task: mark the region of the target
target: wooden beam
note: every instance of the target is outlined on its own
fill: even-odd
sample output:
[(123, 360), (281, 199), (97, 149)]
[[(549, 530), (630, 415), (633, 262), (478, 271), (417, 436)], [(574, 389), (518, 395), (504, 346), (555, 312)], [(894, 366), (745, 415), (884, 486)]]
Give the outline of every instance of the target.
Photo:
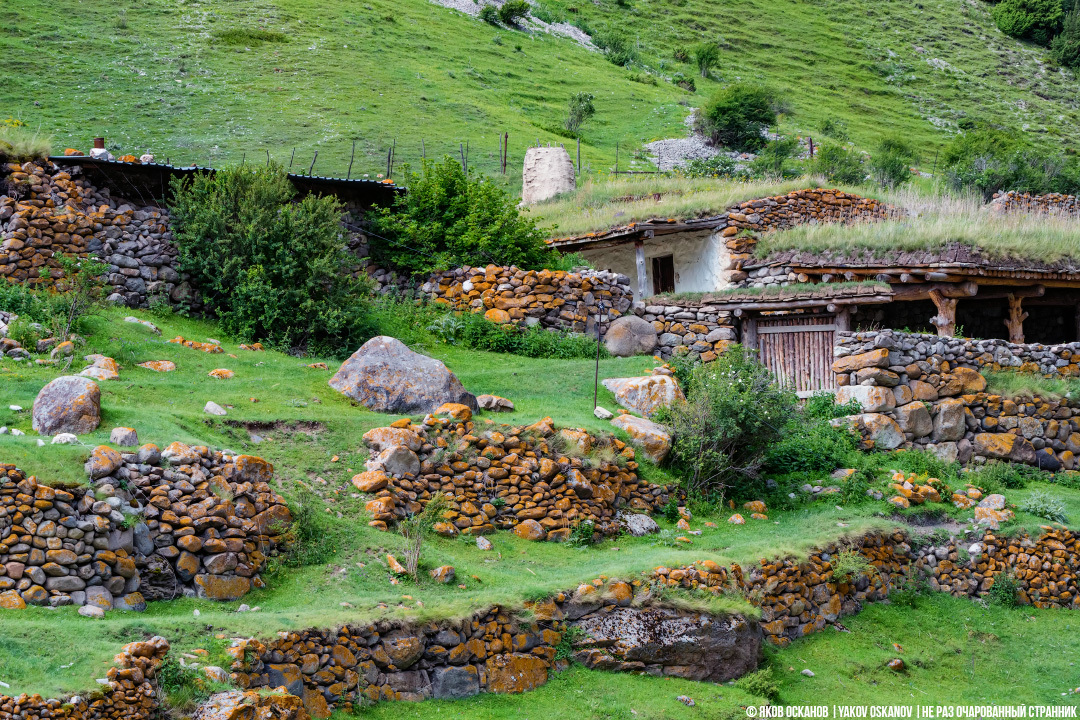
[(956, 322), (956, 308), (958, 299), (945, 297), (940, 290), (930, 290), (929, 299), (935, 303), (938, 313), (928, 321), (936, 327), (938, 336), (945, 337), (951, 337), (955, 334)]
[[(735, 306), (731, 311), (735, 317), (744, 317), (748, 312), (778, 310), (814, 308), (820, 308), (824, 309), (830, 306), (836, 308), (861, 304), (881, 304), (888, 303), (892, 298), (887, 295), (861, 295), (848, 298), (793, 300), (779, 300), (731, 303)], [(723, 309), (723, 305), (718, 305), (717, 298), (711, 298), (709, 303)]]
[(1023, 321), (1028, 317), (1028, 313), (1022, 311), (1022, 298), (1018, 297), (1013, 294), (1007, 296), (1009, 307), (1009, 312), (1008, 317), (1003, 320), (1009, 332), (1009, 342), (1020, 344), (1024, 343)]
[(638, 287), (638, 300), (643, 300), (652, 294), (648, 292), (646, 266), (644, 252), (644, 244), (643, 240), (639, 239), (635, 242), (635, 253)]
[(898, 285), (892, 286), (894, 300), (907, 301), (932, 299), (931, 294), (937, 292), (942, 298), (952, 298), (971, 297), (976, 295), (979, 290), (977, 283), (969, 282), (952, 284), (946, 283), (921, 284), (917, 285)]

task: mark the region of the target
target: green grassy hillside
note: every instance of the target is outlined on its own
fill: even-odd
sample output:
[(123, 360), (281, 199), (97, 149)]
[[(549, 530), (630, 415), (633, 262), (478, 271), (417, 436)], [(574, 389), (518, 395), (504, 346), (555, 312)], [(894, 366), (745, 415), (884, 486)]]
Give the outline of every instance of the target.
[[(596, 94), (596, 116), (584, 129), (584, 160), (594, 171), (610, 168), (619, 142), (624, 168), (629, 154), (647, 140), (681, 135), (686, 114), (721, 83), (738, 78), (762, 80), (785, 90), (791, 105), (780, 130), (821, 136), (825, 121), (840, 121), (854, 142), (869, 149), (880, 135), (898, 133), (920, 147), (924, 169), (931, 169), (936, 151), (960, 118), (990, 120), (1030, 130), (1034, 138), (1055, 145), (1080, 131), (1075, 98), (1080, 85), (1070, 73), (1044, 65), (1044, 51), (1004, 36), (992, 25), (985, 2), (930, 0), (915, 3), (854, 0), (750, 0), (719, 4), (702, 0), (545, 0), (533, 8), (539, 17), (573, 22), (597, 36), (620, 34), (635, 46), (636, 66), (622, 69), (567, 38), (495, 27), (425, 0), (369, 0), (353, 3), (271, 0), (246, 2), (121, 0), (105, 5), (55, 0), (48, 3), (7, 3), (0, 15), (0, 117), (11, 115), (54, 136), (56, 147), (87, 147), (95, 135), (107, 136), (111, 147), (138, 154), (148, 149), (181, 164), (265, 161), (267, 149), (275, 159), (307, 169), (317, 149), (316, 173), (345, 174), (354, 138), (358, 157), (353, 174), (384, 171), (387, 148), (396, 140), (398, 164), (419, 160), (422, 139), (429, 155), (458, 151), (460, 143), (469, 142), (471, 166), (493, 173), (498, 163), (498, 132), (510, 132), (511, 166), (507, 184), (516, 185), (526, 144), (566, 140), (544, 129), (561, 123), (569, 95), (582, 90)], [(673, 50), (707, 40), (719, 42), (722, 56), (711, 80), (697, 79), (697, 93), (689, 93), (668, 82), (675, 71), (694, 76), (697, 68), (673, 60)], [(633, 81), (651, 72), (660, 79), (656, 85)], [(252, 30), (272, 33), (261, 40)]]

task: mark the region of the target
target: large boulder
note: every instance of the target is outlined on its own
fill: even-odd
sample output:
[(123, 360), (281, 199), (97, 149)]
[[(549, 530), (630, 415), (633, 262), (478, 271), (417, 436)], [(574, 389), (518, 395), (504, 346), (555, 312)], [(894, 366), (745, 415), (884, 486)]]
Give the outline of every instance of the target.
[(896, 407), (896, 398), (891, 388), (865, 385), (841, 386), (836, 393), (835, 399), (838, 404), (846, 404), (853, 400), (859, 402), (863, 412), (872, 413), (883, 412), (891, 410)]
[(588, 640), (575, 646), (581, 649), (574, 658), (589, 667), (634, 670), (646, 666), (662, 666), (665, 674), (698, 681), (721, 682), (737, 678), (757, 668), (762, 645), (761, 626), (738, 615), (715, 615), (657, 607), (636, 608), (620, 607), (608, 612), (589, 614), (576, 623)]
[(100, 390), (97, 384), (89, 378), (76, 376), (62, 376), (50, 382), (40, 391), (33, 404), (32, 423), (33, 429), (42, 435), (52, 436), (61, 433), (71, 433), (77, 435), (88, 434), (97, 428), (101, 421), (100, 400)]
[(605, 337), (605, 346), (611, 354), (620, 357), (627, 357), (635, 355), (652, 353), (658, 342), (658, 334), (653, 324), (640, 317), (633, 315), (626, 315), (618, 318), (611, 324)]
[(201, 705), (197, 708), (191, 719), (196, 720), (245, 720), (257, 718), (273, 718), (277, 720), (309, 720), (310, 716), (303, 705), (301, 698), (294, 695), (271, 692), (233, 690), (212, 695)]
[(683, 393), (674, 377), (666, 375), (655, 375), (629, 378), (611, 378), (602, 381), (603, 386), (613, 393), (617, 402), (624, 408), (648, 417), (661, 407), (668, 407), (678, 400), (684, 399)]
[(647, 419), (636, 417), (628, 414), (624, 414), (612, 419), (611, 424), (627, 433), (634, 445), (640, 448), (654, 463), (659, 464), (667, 457), (672, 445), (672, 436), (666, 427)]
[(397, 339), (380, 335), (368, 341), (344, 363), (329, 382), (331, 387), (374, 411), (404, 414), (429, 413), (445, 403), (459, 403), (473, 410), (478, 409), (476, 398), (468, 392), (442, 362), (412, 351)]
[(893, 450), (904, 444), (905, 440), (904, 434), (897, 422), (889, 416), (878, 413), (866, 413), (858, 416), (863, 428), (865, 436), (873, 441), (875, 448), (882, 450)]
[(530, 147), (526, 152), (523, 164), (523, 174), (522, 203), (526, 205), (542, 202), (561, 194), (573, 191), (576, 187), (575, 169), (567, 151), (561, 147)]

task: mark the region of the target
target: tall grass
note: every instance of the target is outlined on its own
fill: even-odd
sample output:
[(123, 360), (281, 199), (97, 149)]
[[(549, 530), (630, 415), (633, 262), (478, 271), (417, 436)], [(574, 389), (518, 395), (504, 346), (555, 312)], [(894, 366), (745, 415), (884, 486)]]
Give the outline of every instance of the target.
[[(532, 209), (540, 225), (553, 227), (552, 235), (569, 236), (655, 218), (689, 219), (717, 214), (740, 202), (815, 187), (835, 187), (820, 177), (809, 176), (787, 181), (691, 179), (666, 176), (631, 176), (626, 179), (616, 177), (587, 180), (576, 192), (567, 194)], [(861, 195), (874, 194), (863, 190), (851, 190)]]
[(23, 162), (34, 159), (47, 157), (51, 154), (52, 138), (36, 130), (31, 130), (24, 126), (13, 126), (0, 122), (0, 161), (8, 161)]
[(1074, 218), (1041, 214), (997, 214), (974, 195), (955, 195), (942, 192), (921, 193), (913, 188), (885, 194), (885, 201), (908, 212), (907, 217), (849, 225), (836, 224), (804, 225), (765, 235), (757, 247), (757, 254), (763, 257), (780, 250), (795, 250), (818, 252), (866, 249), (881, 251), (937, 251), (954, 242), (978, 248), (993, 259), (1021, 258), (1049, 262), (1080, 257), (1080, 221)]
[(1080, 380), (1068, 378), (1045, 378), (1039, 375), (1009, 371), (998, 372), (986, 370), (982, 373), (987, 380), (987, 392), (1009, 398), (1018, 399), (1042, 398), (1048, 400), (1058, 400), (1062, 398), (1080, 398)]

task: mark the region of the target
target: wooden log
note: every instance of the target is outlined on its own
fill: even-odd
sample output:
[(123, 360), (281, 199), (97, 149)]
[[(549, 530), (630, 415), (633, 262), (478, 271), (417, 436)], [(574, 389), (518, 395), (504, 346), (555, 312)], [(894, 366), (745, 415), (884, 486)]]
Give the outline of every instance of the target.
[(938, 314), (931, 318), (929, 322), (936, 327), (938, 336), (945, 337), (951, 337), (955, 334), (956, 322), (956, 307), (959, 299), (945, 297), (940, 290), (930, 290), (929, 297), (937, 309)]
[(1009, 312), (1008, 317), (1003, 320), (1009, 332), (1009, 342), (1021, 344), (1025, 342), (1024, 338), (1023, 321), (1028, 317), (1028, 313), (1024, 312), (1021, 306), (1023, 299), (1012, 294), (1007, 296), (1009, 307)]
[(970, 281), (961, 283), (938, 283), (907, 286), (903, 285), (892, 286), (894, 300), (910, 301), (931, 299), (931, 294), (936, 292), (943, 297), (950, 298), (973, 297), (979, 292), (979, 287), (975, 282)]
[(644, 244), (643, 240), (639, 239), (635, 242), (635, 259), (636, 263), (638, 299), (643, 300), (652, 295), (648, 292), (647, 281), (646, 266), (644, 252)]

